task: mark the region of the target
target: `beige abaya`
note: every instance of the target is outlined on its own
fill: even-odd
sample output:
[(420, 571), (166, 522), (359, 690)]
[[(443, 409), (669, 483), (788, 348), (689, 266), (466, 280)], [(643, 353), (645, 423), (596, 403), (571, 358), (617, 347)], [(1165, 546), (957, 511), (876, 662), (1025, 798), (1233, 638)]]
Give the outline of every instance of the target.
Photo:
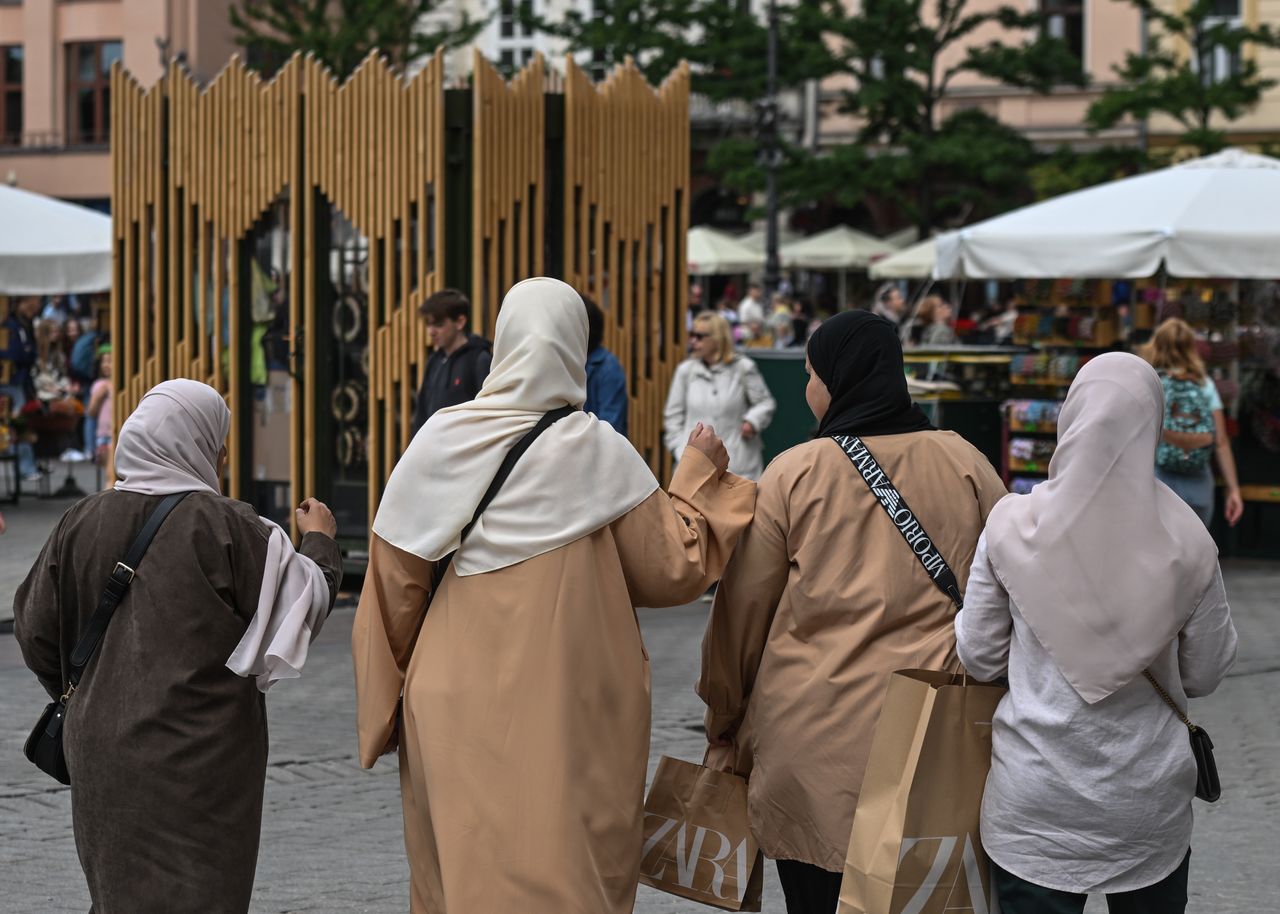
[(414, 914), (619, 914), (632, 910), (640, 862), (643, 795), (650, 726), (649, 669), (633, 606), (675, 605), (696, 598), (719, 574), (752, 511), (755, 485), (727, 474), (722, 479), (702, 453), (688, 449), (668, 493), (659, 491), (607, 526), (562, 547), (500, 570), (462, 578), (450, 569), (427, 613), (426, 606), (433, 564), (375, 537), (353, 635), (361, 764), (372, 767), (392, 735), (398, 702), (403, 691), (400, 763)]

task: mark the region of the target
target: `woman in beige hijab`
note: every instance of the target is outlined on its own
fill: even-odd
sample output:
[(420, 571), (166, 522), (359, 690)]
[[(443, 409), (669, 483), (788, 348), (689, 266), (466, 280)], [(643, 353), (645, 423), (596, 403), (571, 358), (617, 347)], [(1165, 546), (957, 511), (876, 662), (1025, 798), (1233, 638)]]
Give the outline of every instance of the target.
[[(373, 526), (368, 569), (353, 632), (361, 765), (367, 767), (398, 746), (414, 914), (621, 914), (632, 910), (641, 860), (643, 800), (650, 725), (649, 668), (633, 607), (677, 605), (695, 598), (718, 576), (753, 508), (755, 486), (725, 473), (729, 456), (710, 430), (697, 428), (667, 494), (625, 437), (581, 409), (586, 395), (588, 316), (578, 293), (560, 281), (542, 278), (523, 281), (508, 293), (499, 316), (491, 372), (475, 401), (438, 411), (420, 430), (391, 476)], [(462, 536), (505, 456), (544, 415), (567, 405), (576, 409), (537, 437), (464, 540)], [(455, 555), (433, 597), (433, 574), (455, 549)]]
[(219, 487), (231, 414), (218, 391), (194, 380), (164, 381), (147, 393), (122, 427), (114, 461), (118, 480), (114, 489), (85, 498), (64, 515), (14, 600), (14, 633), (28, 665), (52, 697), (66, 691), (72, 652), (91, 618), (108, 579), (151, 513), (168, 495), (187, 492), (155, 536), (68, 704), (64, 744), (71, 777), (72, 823), (95, 914), (245, 914), (255, 877), (268, 746), (264, 693), (275, 681), (299, 676), (311, 641), (330, 611), (342, 573), (333, 517), (324, 505), (309, 499), (297, 512), (303, 538), (297, 551), (284, 533), (245, 504), (222, 496)]
[(1185, 908), (1196, 767), (1185, 726), (1144, 675), (1146, 671), (1184, 712), (1189, 698), (1212, 693), (1235, 661), (1236, 642), (1213, 541), (1194, 511), (1155, 477), (1154, 462), (1164, 414), (1162, 383), (1153, 368), (1134, 355), (1113, 353), (1089, 361), (1074, 381), (1059, 419), (1059, 441), (1047, 480), (1028, 495), (1009, 497), (992, 512), (973, 564), (964, 608), (956, 622), (959, 654), (970, 674), (985, 680), (1008, 676), (1009, 690), (993, 720), (993, 761), (984, 797), (981, 832), (1004, 914), (1081, 914), (1088, 893), (1107, 893), (1110, 911), (1134, 914), (1180, 914)]

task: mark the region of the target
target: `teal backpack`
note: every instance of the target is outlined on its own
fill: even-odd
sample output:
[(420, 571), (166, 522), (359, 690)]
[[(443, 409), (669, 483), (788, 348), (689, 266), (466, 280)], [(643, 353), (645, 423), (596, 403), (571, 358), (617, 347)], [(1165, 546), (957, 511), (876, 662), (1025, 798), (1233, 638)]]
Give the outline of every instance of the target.
[[(1214, 434), (1216, 427), (1210, 397), (1204, 389), (1203, 382), (1175, 378), (1161, 374), (1165, 396), (1164, 430), (1200, 434)], [(1208, 467), (1213, 449), (1211, 445), (1188, 451), (1163, 441), (1158, 446), (1156, 462), (1158, 468), (1168, 473), (1184, 475), (1198, 475)]]

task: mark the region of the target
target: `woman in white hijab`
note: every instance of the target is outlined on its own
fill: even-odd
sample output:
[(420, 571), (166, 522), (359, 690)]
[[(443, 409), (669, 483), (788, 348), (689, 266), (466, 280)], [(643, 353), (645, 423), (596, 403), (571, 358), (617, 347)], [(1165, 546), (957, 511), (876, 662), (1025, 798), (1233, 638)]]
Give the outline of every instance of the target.
[[(560, 281), (540, 277), (519, 283), (507, 295), (499, 316), (491, 372), (475, 401), (438, 412), (419, 431), (389, 481), (373, 526), (368, 570), (353, 633), (360, 757), (365, 768), (398, 746), (414, 914), (621, 914), (632, 910), (640, 864), (643, 797), (650, 727), (649, 669), (633, 607), (675, 605), (694, 599), (718, 576), (753, 509), (755, 485), (727, 474), (728, 455), (709, 429), (696, 430), (667, 495), (629, 442), (605, 423), (584, 412), (588, 320), (579, 294)], [(545, 414), (567, 405), (576, 409), (537, 438), (459, 548), (460, 539), (506, 455)], [(458, 552), (433, 596), (433, 572), (456, 548)]]
[(52, 697), (65, 692), (71, 655), (115, 566), (164, 495), (187, 492), (155, 536), (68, 705), (64, 742), (72, 783), (72, 816), (78, 851), (96, 914), (168, 914), (178, 911), (242, 914), (248, 910), (255, 874), (268, 745), (263, 693), (276, 680), (299, 676), (309, 644), (331, 608), (342, 571), (332, 516), (324, 505), (310, 499), (297, 510), (303, 537), (298, 552), (278, 527), (260, 518), (250, 506), (221, 496), (219, 484), (231, 414), (217, 391), (195, 381), (177, 380), (153, 387), (123, 425), (115, 455), (118, 485), (75, 504), (60, 522), (15, 598), (15, 634), (28, 665)]
[(1197, 771), (1185, 726), (1145, 674), (1161, 685), (1183, 713), (1188, 699), (1212, 693), (1235, 662), (1236, 640), (1213, 541), (1192, 509), (1154, 476), (1154, 458), (1164, 415), (1162, 385), (1154, 369), (1136, 356), (1114, 352), (1089, 361), (1073, 383), (1059, 419), (1059, 441), (1047, 480), (1028, 495), (1008, 497), (992, 511), (973, 563), (964, 605), (955, 622), (959, 656), (970, 674), (986, 681), (1007, 675), (1010, 687), (993, 720), (993, 760), (984, 798), (981, 831), (1004, 914), (1080, 914), (1090, 893), (1106, 893), (1111, 912), (1179, 914), (1186, 906), (1190, 838)]

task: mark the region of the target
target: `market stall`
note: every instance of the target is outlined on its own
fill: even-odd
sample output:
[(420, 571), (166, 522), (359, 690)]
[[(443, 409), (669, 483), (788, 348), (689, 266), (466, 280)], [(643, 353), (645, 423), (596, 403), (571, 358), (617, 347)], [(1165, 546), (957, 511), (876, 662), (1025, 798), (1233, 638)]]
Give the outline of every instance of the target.
[(1024, 490), (1045, 474), (1052, 449), (1055, 410), (1080, 365), (1095, 353), (1141, 342), (1160, 321), (1173, 316), (1185, 318), (1197, 331), (1205, 359), (1231, 418), (1244, 498), (1254, 504), (1236, 534), (1219, 540), (1240, 553), (1275, 555), (1280, 539), (1280, 364), (1280, 290), (1272, 280), (1280, 274), (1280, 221), (1274, 215), (1280, 205), (1280, 160), (1233, 150), (1059, 197), (938, 237), (934, 278), (1025, 280), (1015, 338), (1035, 349), (1010, 363), (1017, 396), (1006, 410), (1004, 464), (1012, 486)]
[(780, 251), (781, 264), (784, 268), (836, 272), (838, 276), (838, 303), (841, 308), (848, 306), (847, 283), (849, 272), (866, 270), (875, 260), (894, 254), (898, 249), (895, 245), (849, 227), (841, 225), (783, 246)]
[[(0, 349), (8, 348), (11, 328), (3, 326), (19, 298), (109, 291), (112, 275), (111, 218), (96, 211), (14, 187), (0, 186)], [(27, 398), (28, 391), (16, 389), (10, 363), (0, 360), (0, 476), (5, 476), (5, 492), (16, 501), (22, 490), (19, 448), (31, 447), (35, 458), (50, 464), (66, 454), (78, 454), (76, 432), (83, 414), (82, 402), (51, 383), (39, 396)], [(42, 479), (42, 494), (83, 495), (74, 481), (68, 461), (63, 489), (50, 494), (47, 475)], [(19, 415), (14, 414), (19, 404), (23, 404)]]

